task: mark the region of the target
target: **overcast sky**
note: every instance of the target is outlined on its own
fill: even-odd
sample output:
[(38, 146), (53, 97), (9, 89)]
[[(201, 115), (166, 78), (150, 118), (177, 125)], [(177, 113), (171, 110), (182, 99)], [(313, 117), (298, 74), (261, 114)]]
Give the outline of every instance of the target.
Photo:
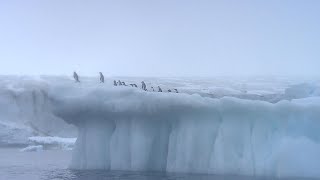
[(33, 75), (46, 74), (71, 74), (75, 69), (82, 75), (96, 75), (100, 70), (108, 75), (139, 76), (193, 76), (242, 75), (320, 75), (320, 0), (270, 0), (266, 1), (226, 0), (217, 1), (211, 0), (157, 0), (89, 0), (85, 1), (77, 0), (0, 0), (0, 74), (29, 74)]

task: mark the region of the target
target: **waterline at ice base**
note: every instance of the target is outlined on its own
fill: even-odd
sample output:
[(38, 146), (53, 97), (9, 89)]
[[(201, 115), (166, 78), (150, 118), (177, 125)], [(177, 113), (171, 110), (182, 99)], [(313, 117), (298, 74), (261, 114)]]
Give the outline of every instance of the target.
[(84, 87), (80, 85), (72, 85), (67, 88), (62, 86), (51, 87), (47, 89), (54, 115), (77, 127), (79, 131), (70, 168), (75, 169), (94, 169), (144, 171), (182, 172), (193, 173), (230, 174), (258, 176), (289, 177), (320, 177), (320, 99), (315, 97), (289, 101), (283, 100), (276, 103), (270, 103), (265, 101), (249, 100), (227, 97), (218, 99), (180, 93), (162, 93), (146, 92), (139, 89), (124, 87)]

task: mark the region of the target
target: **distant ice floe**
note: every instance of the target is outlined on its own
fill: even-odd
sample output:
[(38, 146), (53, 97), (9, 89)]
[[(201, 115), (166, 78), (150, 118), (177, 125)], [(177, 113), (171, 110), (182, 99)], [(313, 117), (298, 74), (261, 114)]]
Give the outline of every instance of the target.
[(70, 138), (52, 137), (34, 136), (32, 137), (28, 137), (28, 143), (29, 145), (25, 148), (21, 149), (22, 152), (31, 151), (50, 150), (54, 150), (52, 149), (59, 150), (72, 150), (76, 141), (76, 138)]
[(43, 146), (41, 145), (29, 145), (31, 146), (27, 146), (27, 147), (20, 150), (22, 152), (36, 152), (43, 151)]
[(309, 97), (314, 96), (319, 96), (320, 94), (320, 87), (315, 84), (303, 83), (302, 84), (298, 84), (292, 85), (285, 90), (285, 97), (289, 99), (297, 99)]
[(76, 139), (77, 138), (70, 138), (52, 137), (45, 137), (37, 136), (35, 137), (29, 137), (28, 139), (30, 144), (39, 145), (43, 147), (43, 149), (47, 150), (48, 149), (55, 149), (68, 150), (72, 150), (72, 149), (74, 146)]

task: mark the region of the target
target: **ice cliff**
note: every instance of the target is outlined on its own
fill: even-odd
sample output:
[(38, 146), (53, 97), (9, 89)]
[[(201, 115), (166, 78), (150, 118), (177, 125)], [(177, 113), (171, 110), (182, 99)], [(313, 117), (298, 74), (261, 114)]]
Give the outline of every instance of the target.
[(75, 85), (67, 89), (63, 87), (50, 89), (48, 95), (52, 100), (53, 111), (55, 115), (78, 127), (79, 132), (72, 158), (71, 168), (78, 169), (94, 169), (180, 172), (231, 174), (286, 177), (290, 176), (303, 177), (320, 177), (320, 101), (317, 97), (306, 100), (281, 101), (274, 104), (262, 101), (244, 100), (233, 98), (225, 98), (219, 99), (205, 98), (195, 95), (145, 92), (138, 89), (122, 87), (114, 87), (104, 88), (100, 87), (90, 88)]

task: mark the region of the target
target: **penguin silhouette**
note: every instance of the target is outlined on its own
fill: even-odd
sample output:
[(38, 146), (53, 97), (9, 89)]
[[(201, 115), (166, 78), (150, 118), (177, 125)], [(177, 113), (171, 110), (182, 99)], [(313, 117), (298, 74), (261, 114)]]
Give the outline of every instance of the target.
[(160, 86), (158, 86), (158, 92), (162, 92), (162, 88), (161, 90)]
[(147, 91), (145, 82), (144, 81), (140, 82), (142, 83), (142, 89), (146, 91)]
[(117, 83), (115, 79), (114, 82), (114, 86), (117, 86)]
[(178, 90), (176, 89), (174, 89), (177, 94), (178, 92)]
[(104, 83), (104, 76), (101, 71), (100, 73), (99, 71), (100, 77), (100, 83)]
[(168, 92), (172, 92), (169, 88), (168, 91)]
[(73, 76), (74, 78), (76, 83), (80, 82), (78, 74), (75, 72), (74, 71)]
[(118, 80), (118, 85), (121, 86), (122, 84), (120, 80)]

